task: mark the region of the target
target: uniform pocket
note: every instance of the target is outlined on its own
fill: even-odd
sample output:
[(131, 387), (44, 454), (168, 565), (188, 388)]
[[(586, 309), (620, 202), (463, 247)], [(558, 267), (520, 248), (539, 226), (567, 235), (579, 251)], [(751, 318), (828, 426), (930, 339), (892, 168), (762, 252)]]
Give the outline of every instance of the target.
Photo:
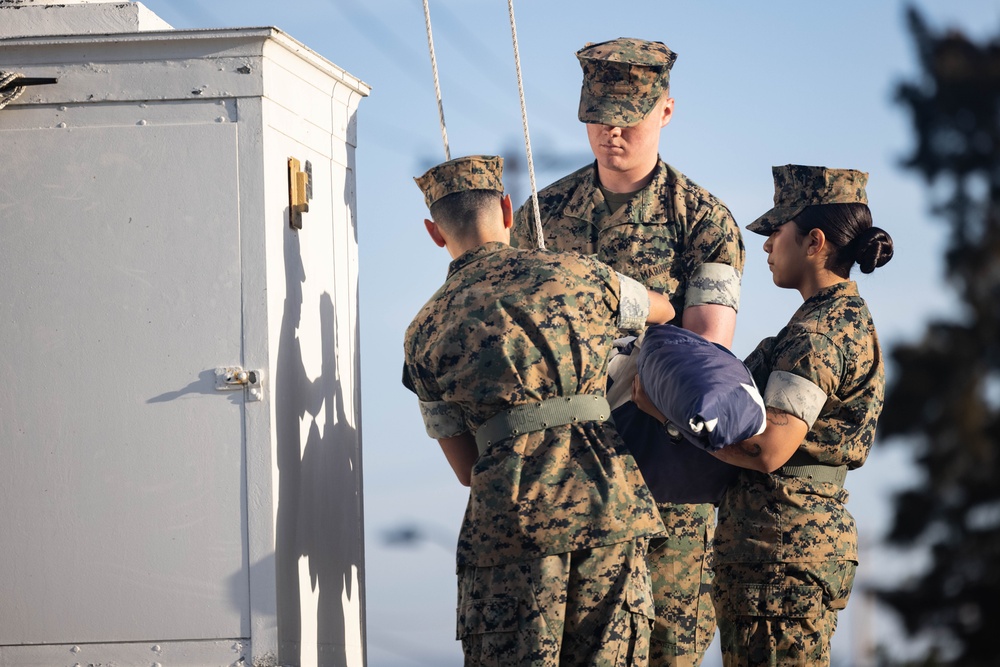
[(474, 636), (492, 633), (515, 632), (517, 628), (517, 612), (518, 604), (516, 599), (512, 597), (492, 597), (469, 602), (459, 607), (458, 612), (457, 639), (463, 639)]
[(655, 619), (655, 610), (650, 579), (646, 572), (635, 573), (626, 584), (625, 599), (624, 607), (628, 612), (642, 616), (650, 620)]
[(799, 618), (816, 618), (824, 612), (822, 586), (800, 585), (784, 586), (751, 584), (735, 586), (731, 593), (731, 602), (734, 614), (740, 616)]

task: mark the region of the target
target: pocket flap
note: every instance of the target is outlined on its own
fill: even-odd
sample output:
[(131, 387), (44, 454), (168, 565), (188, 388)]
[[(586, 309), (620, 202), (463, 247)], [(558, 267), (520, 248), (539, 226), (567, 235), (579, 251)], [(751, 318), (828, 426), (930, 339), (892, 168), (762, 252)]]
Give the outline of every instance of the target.
[(734, 588), (731, 601), (735, 614), (745, 616), (806, 618), (819, 616), (823, 610), (821, 586), (798, 585), (790, 586), (764, 585), (743, 585)]
[(517, 630), (517, 599), (512, 597), (492, 597), (469, 602), (459, 607), (458, 612), (458, 639), (474, 635), (499, 632), (513, 632)]
[(655, 610), (652, 595), (652, 590), (650, 586), (648, 578), (644, 580), (631, 577), (626, 584), (625, 608), (631, 613), (641, 615), (651, 620), (655, 619)]

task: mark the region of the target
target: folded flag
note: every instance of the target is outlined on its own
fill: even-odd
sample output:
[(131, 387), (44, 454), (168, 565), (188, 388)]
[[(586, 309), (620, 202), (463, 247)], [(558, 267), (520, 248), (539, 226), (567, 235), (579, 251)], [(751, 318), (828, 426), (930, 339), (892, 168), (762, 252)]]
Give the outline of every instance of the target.
[(666, 324), (649, 327), (639, 350), (637, 364), (638, 374), (648, 397), (685, 440), (709, 452), (715, 451), (763, 432), (766, 422), (764, 402), (750, 372), (740, 359), (723, 347), (685, 329)]

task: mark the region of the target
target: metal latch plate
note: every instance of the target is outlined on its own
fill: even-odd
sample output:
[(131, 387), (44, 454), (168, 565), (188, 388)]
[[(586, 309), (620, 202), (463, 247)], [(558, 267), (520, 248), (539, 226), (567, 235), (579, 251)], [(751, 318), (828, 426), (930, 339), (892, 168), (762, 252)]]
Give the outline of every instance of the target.
[(248, 401), (261, 401), (263, 396), (262, 383), (262, 373), (258, 370), (246, 370), (239, 366), (215, 368), (216, 382), (215, 387), (217, 391), (232, 391), (242, 389), (246, 389)]

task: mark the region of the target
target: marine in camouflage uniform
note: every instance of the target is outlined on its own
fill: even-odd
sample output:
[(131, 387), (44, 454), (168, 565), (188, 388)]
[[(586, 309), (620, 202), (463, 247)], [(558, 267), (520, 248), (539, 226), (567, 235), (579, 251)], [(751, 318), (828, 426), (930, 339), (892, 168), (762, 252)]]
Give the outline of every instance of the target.
[[(671, 298), (677, 315), (672, 324), (684, 326), (727, 346), (731, 343), (732, 325), (723, 328), (721, 337), (693, 323), (684, 311), (700, 305), (730, 309), (734, 324), (745, 254), (741, 233), (725, 204), (654, 154), (655, 162), (645, 187), (624, 197), (609, 191), (600, 180), (601, 155), (598, 159), (537, 193), (545, 248), (589, 254)], [(715, 619), (711, 597), (711, 543), (715, 517), (713, 504), (657, 503), (668, 534), (652, 540), (648, 561), (653, 578), (656, 615), (650, 661), (654, 667), (699, 665), (715, 634)], [(669, 103), (669, 72), (677, 56), (662, 43), (623, 38), (599, 44), (589, 44), (576, 53), (584, 73), (578, 120), (588, 124), (627, 128), (649, 120), (664, 96)], [(537, 247), (536, 223), (530, 199), (515, 213), (513, 244), (520, 247)], [(630, 444), (641, 470), (656, 465), (654, 448)]]
[[(428, 434), (444, 444), (476, 434), (478, 453), (471, 470), (470, 495), (458, 542), (458, 633), (468, 665), (645, 665), (653, 609), (644, 537), (663, 529), (640, 473), (608, 419), (610, 412), (555, 424), (537, 424), (488, 436), (490, 425), (514, 412), (571, 400), (603, 401), (608, 356), (613, 338), (646, 323), (651, 297), (641, 284), (592, 259), (576, 255), (513, 249), (504, 242), (487, 241), (454, 256), (445, 283), (417, 315), (405, 333), (405, 376), (418, 396)], [(430, 207), (444, 197), (469, 190), (501, 190), (501, 158), (477, 156), (445, 162), (417, 180)], [(511, 224), (509, 199), (504, 199), (505, 225)]]
[[(847, 470), (862, 466), (874, 441), (876, 422), (883, 404), (884, 376), (882, 356), (870, 312), (854, 282), (846, 279), (818, 290), (806, 300), (778, 335), (762, 341), (746, 361), (763, 393), (766, 407), (801, 419), (809, 430), (789, 462), (771, 474), (743, 469), (736, 484), (727, 491), (720, 509), (715, 541), (715, 594), (725, 667), (829, 665), (830, 639), (837, 624), (837, 611), (846, 607), (858, 559), (855, 521), (845, 506), (849, 494), (841, 487)], [(867, 203), (864, 186), (868, 176), (860, 172), (790, 165), (775, 168), (775, 207), (747, 228), (768, 236), (810, 204)]]

